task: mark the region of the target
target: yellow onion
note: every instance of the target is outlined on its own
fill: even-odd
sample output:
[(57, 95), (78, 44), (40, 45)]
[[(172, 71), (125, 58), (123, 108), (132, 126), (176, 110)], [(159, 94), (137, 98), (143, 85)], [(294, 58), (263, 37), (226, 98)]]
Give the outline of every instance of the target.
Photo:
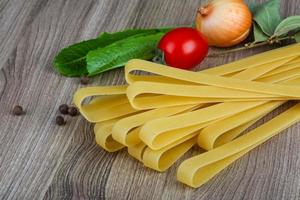
[(246, 39), (250, 32), (252, 23), (252, 15), (248, 7), (243, 0), (212, 0), (205, 6), (200, 7), (197, 14), (196, 21), (196, 26), (197, 30), (201, 32), (206, 38), (209, 44), (209, 45), (219, 47), (229, 47), (238, 44)]

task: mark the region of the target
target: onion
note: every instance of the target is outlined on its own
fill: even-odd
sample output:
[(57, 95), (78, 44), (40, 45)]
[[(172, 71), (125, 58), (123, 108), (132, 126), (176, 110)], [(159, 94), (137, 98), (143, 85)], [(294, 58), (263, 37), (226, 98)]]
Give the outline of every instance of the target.
[(201, 32), (206, 38), (209, 44), (209, 45), (219, 47), (229, 47), (238, 44), (246, 39), (250, 32), (252, 23), (252, 15), (248, 7), (243, 0), (212, 0), (205, 6), (199, 8), (198, 13), (196, 19), (196, 26), (197, 30)]

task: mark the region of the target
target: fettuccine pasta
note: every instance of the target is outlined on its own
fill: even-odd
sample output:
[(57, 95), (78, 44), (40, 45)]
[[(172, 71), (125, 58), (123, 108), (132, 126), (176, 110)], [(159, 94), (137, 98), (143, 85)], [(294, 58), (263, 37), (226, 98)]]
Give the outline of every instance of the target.
[[(91, 87), (79, 89), (74, 95), (74, 102), (83, 116), (90, 122), (95, 124), (94, 131), (97, 144), (109, 152), (115, 152), (125, 148), (131, 156), (148, 167), (160, 172), (166, 171), (189, 150), (193, 147), (200, 147), (207, 152), (188, 159), (179, 165), (177, 176), (178, 180), (192, 187), (199, 187), (227, 166), (254, 148), (286, 128), (300, 120), (300, 105), (297, 105), (261, 126), (243, 136), (242, 133), (264, 116), (288, 101), (300, 99), (300, 45), (296, 44), (260, 54), (231, 63), (198, 72), (185, 71), (142, 60), (131, 60), (125, 67), (125, 78), (128, 85), (99, 87)], [(136, 71), (148, 73), (137, 75)]]

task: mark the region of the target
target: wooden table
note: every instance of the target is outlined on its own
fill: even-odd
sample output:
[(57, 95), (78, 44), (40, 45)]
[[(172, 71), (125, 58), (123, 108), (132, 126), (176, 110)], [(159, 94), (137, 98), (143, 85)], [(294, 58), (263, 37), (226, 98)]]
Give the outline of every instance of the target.
[[(300, 124), (295, 125), (242, 158), (226, 169), (213, 179), (199, 189), (191, 189), (177, 182), (175, 176), (178, 163), (165, 173), (158, 173), (145, 168), (127, 155), (125, 151), (113, 154), (108, 153), (98, 147), (95, 143), (91, 125), (82, 118), (68, 118), (67, 126), (59, 127), (54, 122), (58, 106), (62, 103), (70, 103), (75, 90), (80, 87), (79, 80), (60, 76), (53, 69), (52, 61), (54, 56), (61, 48), (78, 41), (95, 37), (102, 31), (115, 31), (127, 28), (187, 25), (193, 22), (195, 10), (202, 0), (8, 0), (0, 0), (0, 157), (0, 199), (130, 199), (207, 199), (211, 200), (226, 199), (261, 199), (265, 200), (284, 199), (300, 199)], [(105, 73), (92, 79), (92, 85), (107, 85), (125, 82), (122, 69)], [(221, 57), (207, 59), (203, 66), (214, 66), (266, 50), (266, 47)], [(290, 0), (282, 2), (282, 11), (284, 16), (300, 14), (300, 0)], [(26, 110), (26, 115), (17, 117), (10, 113), (15, 104), (21, 104)], [(182, 160), (198, 152), (194, 151), (187, 154)]]

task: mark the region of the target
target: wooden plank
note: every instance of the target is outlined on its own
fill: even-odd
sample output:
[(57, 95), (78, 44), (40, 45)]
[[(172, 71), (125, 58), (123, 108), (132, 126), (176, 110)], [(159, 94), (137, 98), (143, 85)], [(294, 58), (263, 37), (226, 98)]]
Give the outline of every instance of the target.
[[(95, 150), (94, 138), (90, 133), (86, 133), (80, 141), (80, 145), (76, 147), (75, 145), (69, 148), (66, 154), (67, 160), (65, 160), (63, 166), (59, 169), (47, 194), (45, 199), (56, 199), (71, 195), (75, 199), (87, 199), (91, 198), (110, 199), (223, 199), (242, 199), (242, 197), (253, 197), (252, 191), (257, 191), (255, 199), (267, 199), (263, 197), (273, 197), (280, 196), (283, 191), (284, 187), (280, 187), (279, 190), (270, 189), (266, 187), (261, 191), (261, 185), (256, 188), (256, 182), (253, 176), (256, 165), (260, 165), (260, 172), (257, 176), (264, 172), (265, 166), (260, 164), (261, 160), (268, 159), (273, 162), (286, 162), (291, 157), (278, 160), (276, 154), (277, 150), (270, 154), (270, 148), (274, 150), (274, 145), (268, 144), (268, 152), (262, 148), (260, 154), (268, 156), (262, 156), (260, 161), (256, 161), (259, 153), (254, 153), (250, 154), (223, 172), (207, 185), (201, 188), (196, 190), (185, 187), (176, 181), (176, 169), (179, 162), (166, 173), (161, 174), (147, 169), (128, 156), (126, 152), (122, 152), (117, 154), (109, 154), (102, 150)], [(162, 21), (167, 22), (175, 19), (175, 24), (188, 24), (193, 20), (193, 16), (182, 14), (174, 14), (174, 10), (180, 9), (184, 13), (196, 7), (199, 2), (189, 1), (184, 3), (177, 1), (146, 1), (148, 2), (139, 1), (137, 7), (139, 11), (135, 16), (143, 16), (140, 18), (135, 17), (131, 21), (133, 27), (147, 27), (157, 26), (155, 22), (163, 18), (167, 19)], [(204, 67), (212, 66), (233, 60), (265, 50), (265, 48), (258, 49), (239, 53), (221, 58), (211, 58), (207, 60)], [(297, 177), (289, 176), (290, 190), (294, 191), (284, 197), (293, 199), (297, 197)], [(76, 156), (76, 165), (72, 159), (79, 152), (82, 152), (85, 148), (89, 149), (78, 158)], [(291, 152), (299, 152), (297, 146), (297, 142), (293, 142)], [(295, 160), (290, 169), (295, 173), (299, 173), (296, 166)], [(291, 141), (295, 136), (290, 135), (284, 135), (283, 140), (287, 140)], [(185, 156), (181, 161), (198, 152), (194, 151)], [(270, 181), (275, 177), (270, 175), (266, 182), (259, 182), (264, 185), (268, 181)], [(250, 181), (253, 181), (252, 188), (246, 185)], [(67, 178), (61, 179), (62, 174), (68, 174)], [(273, 168), (269, 166), (269, 170), (276, 175)], [(250, 171), (245, 175), (244, 170), (250, 168)], [(282, 142), (276, 142), (280, 144), (281, 148), (285, 148), (282, 144)], [(112, 74), (105, 75), (104, 76), (111, 78)], [(115, 13), (119, 13), (117, 6)], [(188, 18), (176, 18), (180, 16)], [(236, 189), (237, 193), (231, 193)], [(73, 151), (77, 148), (76, 154)], [(112, 159), (107, 159), (108, 155)], [(251, 159), (251, 164), (247, 161)], [(233, 184), (232, 180), (237, 180)], [(238, 186), (243, 183), (243, 187)], [(278, 179), (276, 182), (283, 181)], [(67, 194), (66, 195), (66, 191), (71, 191)], [(106, 80), (100, 84), (106, 83)]]
[[(2, 0), (0, 4), (0, 22), (5, 22), (0, 37), (0, 56), (4, 61), (0, 70), (0, 199), (161, 199), (300, 199), (300, 158), (300, 128), (299, 123), (241, 159), (199, 189), (188, 188), (177, 182), (175, 176), (178, 163), (166, 173), (158, 173), (145, 168), (123, 152), (111, 154), (100, 149), (95, 143), (91, 125), (81, 118), (69, 118), (66, 127), (58, 127), (53, 123), (60, 103), (71, 102), (73, 92), (79, 87), (79, 79), (71, 79), (59, 76), (53, 71), (51, 63), (55, 54), (63, 47), (74, 42), (94, 37), (102, 31), (114, 31), (130, 27), (150, 27), (179, 25), (187, 25), (193, 22), (194, 17), (192, 13), (203, 0), (150, 0), (106, 0), (96, 1), (90, 0), (80, 1), (64, 0), (26, 1), (16, 0), (12, 1)], [(202, 68), (213, 66), (263, 51), (269, 48), (261, 48), (220, 57), (207, 59)], [(92, 85), (103, 85), (118, 84), (124, 82), (122, 70), (115, 70), (93, 78)], [(284, 15), (300, 14), (299, 6), (300, 0), (292, 0), (282, 5)], [(15, 117), (10, 114), (14, 104), (21, 104), (27, 111), (26, 116)], [(198, 153), (196, 149), (184, 156), (182, 160)], [(11, 12), (4, 10), (9, 7), (15, 11)], [(275, 116), (276, 112), (268, 117)]]
[[(0, 3), (0, 50), (1, 54), (0, 55), (0, 61), (6, 61), (16, 46), (25, 30), (27, 26), (29, 26), (36, 17), (39, 12), (43, 10), (43, 8), (46, 4), (47, 0), (25, 0), (27, 1), (21, 0), (2, 0)], [(0, 70), (5, 63), (5, 62), (0, 62)]]
[[(69, 120), (67, 127), (57, 127), (54, 122), (56, 111), (60, 103), (70, 101), (73, 92), (78, 86), (78, 80), (65, 78), (57, 75), (53, 70), (51, 63), (54, 55), (58, 50), (67, 44), (84, 38), (77, 38), (83, 25), (90, 18), (89, 14), (95, 2), (93, 1), (76, 1), (56, 0), (46, 3), (45, 8), (35, 18), (34, 22), (26, 29), (12, 54), (11, 54), (0, 75), (3, 89), (1, 93), (0, 108), (0, 131), (0, 199), (39, 199), (43, 197), (66, 150), (70, 143), (79, 123), (78, 119)], [(11, 110), (14, 104), (21, 104), (25, 109), (27, 114), (25, 116), (15, 117), (11, 115)]]

